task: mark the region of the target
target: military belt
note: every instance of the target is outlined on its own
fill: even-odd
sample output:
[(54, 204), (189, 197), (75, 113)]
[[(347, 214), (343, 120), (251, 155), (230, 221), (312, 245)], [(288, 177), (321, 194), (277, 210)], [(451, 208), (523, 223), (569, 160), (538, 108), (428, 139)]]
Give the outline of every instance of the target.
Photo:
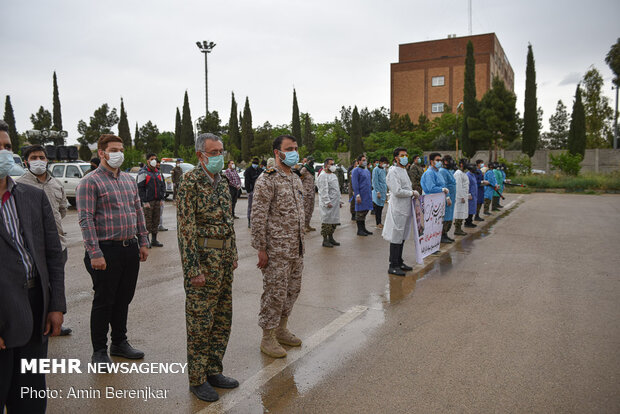
[(232, 247), (232, 239), (223, 240), (221, 239), (198, 238), (197, 242), (199, 247), (208, 248), (215, 248), (219, 249), (230, 248)]

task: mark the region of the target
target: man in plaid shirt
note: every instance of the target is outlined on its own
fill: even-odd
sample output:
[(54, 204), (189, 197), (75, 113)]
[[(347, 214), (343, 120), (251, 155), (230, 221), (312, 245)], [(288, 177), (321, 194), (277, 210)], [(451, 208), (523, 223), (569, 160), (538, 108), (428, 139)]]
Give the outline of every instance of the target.
[(235, 210), (237, 199), (239, 198), (241, 191), (241, 183), (240, 178), (235, 168), (234, 160), (230, 160), (228, 163), (228, 168), (224, 172), (228, 180), (229, 189), (231, 196), (232, 204), (232, 212), (234, 219), (240, 218), (235, 215)]
[(141, 261), (146, 261), (148, 254), (148, 242), (144, 216), (135, 180), (129, 174), (119, 171), (124, 160), (122, 139), (117, 136), (107, 134), (100, 137), (98, 143), (98, 154), (101, 160), (100, 166), (81, 180), (76, 191), (77, 209), (86, 252), (84, 262), (93, 282), (94, 295), (90, 321), (92, 343), (94, 352), (92, 358), (93, 363), (111, 363), (107, 350), (107, 337), (109, 326), (111, 326), (111, 341), (110, 354), (131, 359), (139, 359), (144, 357), (144, 353), (132, 347), (126, 340), (128, 307), (134, 295)]

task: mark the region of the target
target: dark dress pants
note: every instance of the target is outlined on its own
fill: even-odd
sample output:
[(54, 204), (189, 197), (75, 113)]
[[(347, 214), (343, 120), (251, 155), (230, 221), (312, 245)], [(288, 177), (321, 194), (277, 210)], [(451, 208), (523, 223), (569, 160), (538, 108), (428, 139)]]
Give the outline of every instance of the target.
[(113, 344), (117, 345), (122, 343), (126, 340), (128, 308), (134, 296), (140, 265), (139, 249), (137, 241), (126, 247), (103, 245), (100, 241), (100, 246), (106, 261), (106, 270), (94, 270), (91, 266), (90, 259), (86, 253), (84, 261), (86, 268), (90, 274), (93, 281), (94, 296), (92, 306), (90, 323), (91, 333), (91, 339), (94, 351), (107, 348), (107, 335), (111, 325), (111, 339)]
[[(21, 373), (21, 359), (32, 359), (47, 358), (47, 350), (48, 346), (47, 337), (43, 337), (41, 333), (43, 305), (43, 297), (41, 287), (37, 286), (29, 290), (29, 299), (33, 317), (33, 330), (32, 335), (28, 343), (21, 347), (9, 348), (0, 351), (0, 413), (4, 412), (5, 406), (8, 414), (17, 413), (45, 413), (47, 401), (43, 392), (39, 396), (43, 398), (31, 398), (30, 394), (38, 394), (37, 391), (46, 389), (45, 374)], [(22, 398), (22, 390), (28, 391)]]

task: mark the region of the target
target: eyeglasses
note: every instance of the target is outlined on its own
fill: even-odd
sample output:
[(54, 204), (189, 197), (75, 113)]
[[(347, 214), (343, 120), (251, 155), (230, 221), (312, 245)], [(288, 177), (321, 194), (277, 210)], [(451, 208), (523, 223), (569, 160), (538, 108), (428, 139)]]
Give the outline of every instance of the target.
[(216, 150), (212, 152), (208, 152), (202, 151), (201, 152), (207, 156), (210, 157), (221, 155), (223, 154), (223, 149), (221, 150)]

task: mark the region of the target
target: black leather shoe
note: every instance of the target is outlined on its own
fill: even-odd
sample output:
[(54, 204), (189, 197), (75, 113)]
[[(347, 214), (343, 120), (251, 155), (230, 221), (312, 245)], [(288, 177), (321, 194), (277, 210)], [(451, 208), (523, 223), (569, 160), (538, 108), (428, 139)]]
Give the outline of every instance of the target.
[(235, 388), (239, 386), (239, 382), (231, 377), (227, 377), (220, 373), (221, 374), (211, 375), (207, 376), (207, 380), (210, 385), (214, 387), (230, 389)]
[(484, 219), (478, 216), (477, 215), (474, 219), (474, 221), (481, 221), (479, 222), (485, 221)]
[(61, 328), (59, 336), (66, 336), (71, 334), (72, 333), (72, 329), (71, 328), (67, 328), (63, 326), (61, 326)]
[(155, 239), (153, 239), (151, 243), (151, 246), (154, 247), (163, 247), (163, 244), (157, 240)]
[(446, 236), (442, 235), (440, 243), (453, 243), (453, 240), (449, 238)]
[(94, 352), (91, 359), (91, 362), (96, 364), (97, 363), (106, 363), (111, 364), (112, 362), (107, 353), (107, 348), (103, 348)]
[(219, 397), (218, 393), (212, 388), (213, 387), (206, 382), (198, 386), (190, 386), (189, 388), (192, 393), (199, 399), (204, 401), (211, 402), (218, 401)]
[(400, 269), (404, 271), (410, 271), (414, 269), (412, 267), (405, 264), (401, 264)]
[(393, 267), (389, 267), (388, 272), (390, 274), (396, 275), (399, 276), (404, 276), (406, 275), (404, 271), (399, 268)]
[(126, 341), (118, 345), (112, 344), (110, 348), (110, 355), (123, 357), (129, 359), (140, 359), (145, 356), (144, 352), (134, 348)]
[(465, 222), (464, 227), (469, 228), (475, 228), (478, 226), (472, 223), (466, 223)]

